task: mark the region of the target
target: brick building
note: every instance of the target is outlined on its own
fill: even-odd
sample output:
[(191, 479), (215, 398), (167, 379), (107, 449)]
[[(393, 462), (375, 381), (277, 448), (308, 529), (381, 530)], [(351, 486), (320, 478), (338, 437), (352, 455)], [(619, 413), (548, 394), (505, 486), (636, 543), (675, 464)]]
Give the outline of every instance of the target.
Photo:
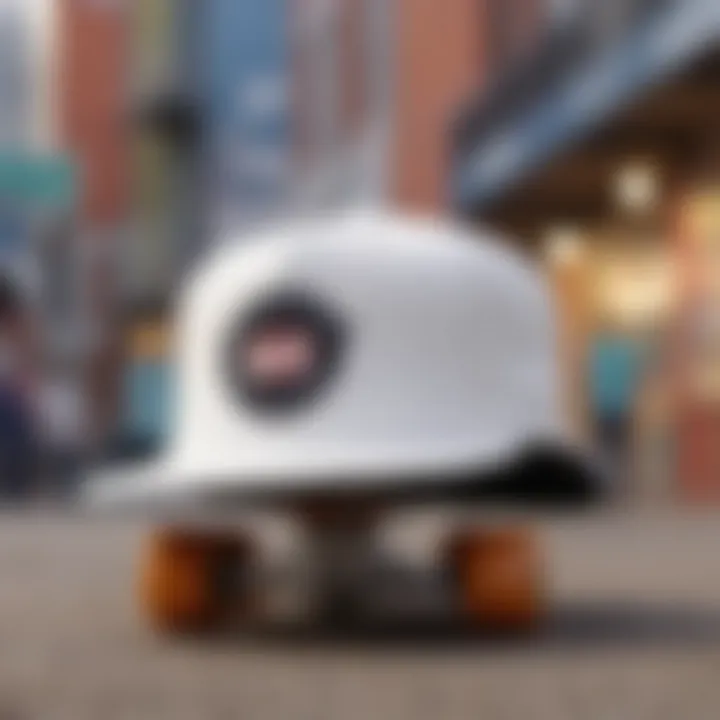
[(125, 11), (121, 3), (100, 3), (87, 0), (60, 0), (61, 49), (61, 124), (64, 143), (77, 158), (82, 168), (83, 182), (81, 213), (83, 221), (94, 228), (102, 229), (117, 227), (126, 218), (128, 199), (127, 173), (128, 141), (125, 98), (127, 55), (127, 28)]

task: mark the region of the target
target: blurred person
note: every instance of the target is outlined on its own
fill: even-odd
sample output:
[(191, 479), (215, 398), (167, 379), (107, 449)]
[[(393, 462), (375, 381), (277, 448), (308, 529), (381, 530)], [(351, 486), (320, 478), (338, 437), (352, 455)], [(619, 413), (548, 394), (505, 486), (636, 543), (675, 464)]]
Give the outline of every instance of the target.
[(626, 484), (633, 432), (634, 412), (643, 376), (647, 354), (647, 343), (645, 338), (636, 332), (617, 325), (603, 325), (591, 341), (589, 363), (591, 408), (594, 424), (595, 439), (602, 454), (619, 481)]
[(23, 298), (20, 290), (8, 275), (0, 275), (0, 494), (5, 501), (12, 501), (27, 497), (31, 492), (37, 466), (37, 437), (33, 403), (34, 381), (35, 377), (34, 362), (35, 358), (30, 308)]
[(44, 490), (54, 497), (65, 498), (72, 494), (87, 452), (89, 430), (86, 421), (86, 412), (81, 383), (64, 361), (57, 366), (51, 367), (43, 381), (39, 399), (42, 434), (43, 471), (45, 486)]

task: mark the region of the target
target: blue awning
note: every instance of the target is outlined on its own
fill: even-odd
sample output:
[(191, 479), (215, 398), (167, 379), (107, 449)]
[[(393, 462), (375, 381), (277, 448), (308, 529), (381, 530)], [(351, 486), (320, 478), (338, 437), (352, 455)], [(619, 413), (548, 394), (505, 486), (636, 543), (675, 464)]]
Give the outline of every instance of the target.
[(720, 0), (688, 0), (684, 3), (675, 4), (660, 14), (629, 38), (594, 61), (590, 67), (579, 68), (564, 85), (546, 95), (535, 107), (480, 138), (472, 149), (456, 160), (453, 176), (453, 196), (456, 206), (463, 210), (482, 210), (501, 198), (511, 188), (554, 157), (564, 148), (585, 138), (604, 125), (638, 95), (660, 84), (720, 43)]

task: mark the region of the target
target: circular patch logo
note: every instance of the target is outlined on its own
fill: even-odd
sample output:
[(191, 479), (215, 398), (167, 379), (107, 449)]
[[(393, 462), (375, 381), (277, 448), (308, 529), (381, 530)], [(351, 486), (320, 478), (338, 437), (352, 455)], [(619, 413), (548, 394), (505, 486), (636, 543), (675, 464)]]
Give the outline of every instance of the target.
[(340, 356), (342, 331), (339, 320), (317, 299), (308, 295), (296, 293), (285, 293), (262, 302), (251, 313), (233, 337), (227, 354), (230, 377), (243, 402), (255, 410), (282, 411), (304, 406), (317, 397), (336, 371)]

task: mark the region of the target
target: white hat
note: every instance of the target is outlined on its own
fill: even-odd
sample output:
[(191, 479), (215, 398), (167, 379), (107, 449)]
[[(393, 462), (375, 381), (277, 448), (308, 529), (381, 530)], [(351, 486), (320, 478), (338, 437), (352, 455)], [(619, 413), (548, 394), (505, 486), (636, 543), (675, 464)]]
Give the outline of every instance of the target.
[[(557, 436), (560, 428), (551, 306), (540, 276), (523, 258), (492, 238), (448, 224), (369, 213), (319, 220), (264, 232), (246, 242), (223, 243), (196, 273), (178, 307), (176, 402), (170, 442), (163, 458), (151, 466), (102, 478), (92, 485), (93, 499), (119, 503), (198, 496), (216, 492), (281, 494), (286, 491), (384, 483), (409, 483), (491, 463), (522, 450), (527, 443)], [(281, 363), (300, 364), (299, 377), (275, 393), (245, 365), (253, 333), (279, 318), (316, 335), (310, 358), (296, 346)], [(271, 375), (279, 369), (270, 362)]]

